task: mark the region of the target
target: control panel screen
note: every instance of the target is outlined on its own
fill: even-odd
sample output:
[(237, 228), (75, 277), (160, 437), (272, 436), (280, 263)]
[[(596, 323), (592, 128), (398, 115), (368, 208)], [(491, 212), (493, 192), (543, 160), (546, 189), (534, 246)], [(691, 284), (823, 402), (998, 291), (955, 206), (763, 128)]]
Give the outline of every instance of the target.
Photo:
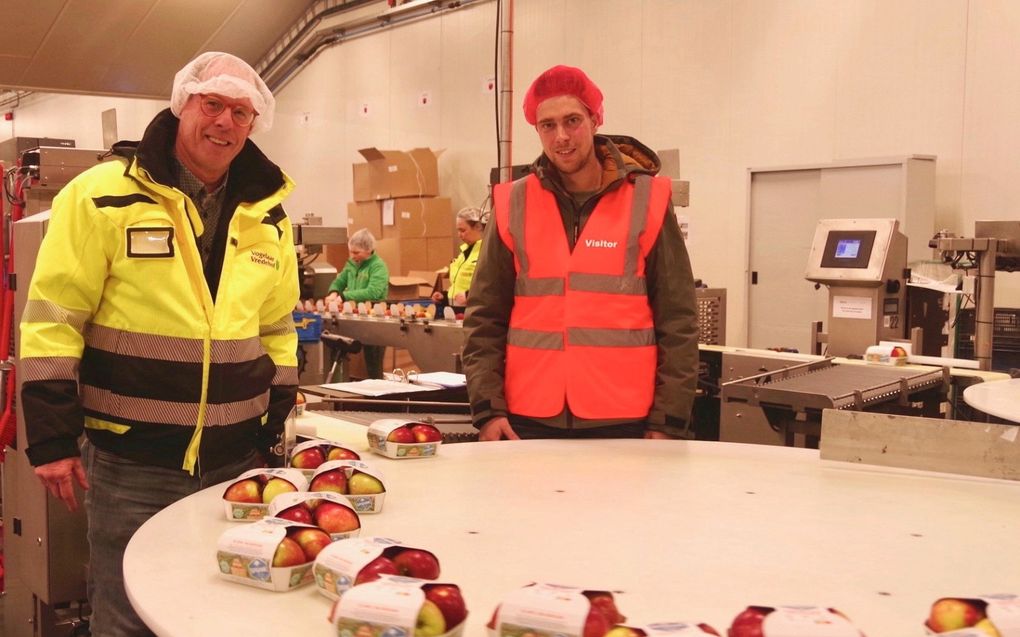
[(868, 267), (877, 231), (871, 230), (830, 230), (826, 239), (826, 245), (822, 257), (821, 264), (822, 268), (853, 268), (864, 269)]
[(858, 239), (842, 239), (837, 242), (835, 253), (835, 257), (838, 259), (857, 259), (861, 245), (861, 241)]

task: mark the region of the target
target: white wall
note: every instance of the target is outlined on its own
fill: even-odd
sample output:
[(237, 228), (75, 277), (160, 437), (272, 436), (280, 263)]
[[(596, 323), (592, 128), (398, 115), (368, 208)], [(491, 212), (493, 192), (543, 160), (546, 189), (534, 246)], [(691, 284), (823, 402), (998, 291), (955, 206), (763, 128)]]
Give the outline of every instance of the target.
[[(515, 0), (513, 163), (528, 163), (541, 151), (536, 136), (523, 120), (519, 103), (529, 83), (540, 71), (558, 62), (584, 67), (607, 95), (605, 132), (630, 134), (653, 148), (680, 148), (682, 177), (691, 181), (691, 252), (696, 275), (712, 286), (729, 288), (729, 344), (740, 344), (746, 336), (746, 168), (921, 153), (938, 156), (937, 226), (973, 236), (975, 219), (1016, 219), (1020, 195), (1020, 75), (1016, 69), (1020, 39), (1020, 3), (1009, 0)], [(277, 126), (255, 139), (299, 184), (287, 207), (294, 218), (311, 211), (339, 224), (351, 193), (351, 165), (361, 147), (404, 148), (427, 146), (446, 149), (440, 160), (440, 186), (456, 207), (483, 202), (490, 168), (496, 164), (495, 94), (483, 91), (484, 80), (493, 77), (496, 2), (479, 2), (445, 15), (343, 43), (324, 52), (278, 93)], [(136, 137), (160, 105), (145, 101), (46, 96), (16, 108), (17, 134), (77, 138), (80, 147), (101, 143), (99, 112), (116, 104), (122, 137)], [(1020, 307), (1020, 275), (999, 273), (996, 305)], [(423, 93), (431, 97), (428, 106), (418, 104)]]

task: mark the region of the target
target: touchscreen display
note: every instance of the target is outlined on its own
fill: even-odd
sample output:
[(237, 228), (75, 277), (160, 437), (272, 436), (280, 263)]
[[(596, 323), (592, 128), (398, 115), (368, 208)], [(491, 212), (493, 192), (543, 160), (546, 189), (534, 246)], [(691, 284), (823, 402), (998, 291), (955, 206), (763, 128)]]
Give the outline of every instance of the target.
[(861, 239), (841, 239), (838, 240), (834, 256), (838, 259), (857, 259), (861, 245)]

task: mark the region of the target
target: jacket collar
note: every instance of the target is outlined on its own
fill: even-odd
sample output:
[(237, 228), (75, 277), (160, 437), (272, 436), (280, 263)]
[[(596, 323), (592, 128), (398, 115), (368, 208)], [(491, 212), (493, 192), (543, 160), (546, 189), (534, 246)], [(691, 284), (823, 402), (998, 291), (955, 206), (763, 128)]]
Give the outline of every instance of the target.
[[(602, 165), (603, 175), (599, 192), (604, 192), (619, 185), (626, 179), (632, 180), (639, 174), (657, 175), (661, 167), (661, 163), (656, 153), (633, 137), (620, 135), (594, 135), (594, 147), (596, 156)], [(546, 187), (570, 196), (563, 187), (558, 171), (543, 153), (530, 167), (530, 171), (536, 174)]]
[[(171, 168), (179, 120), (169, 109), (165, 109), (150, 122), (140, 141), (121, 141), (113, 145), (110, 153), (128, 160), (128, 167), (125, 174), (130, 174), (132, 162), (146, 172), (153, 181), (165, 187), (177, 187)], [(281, 169), (267, 158), (251, 140), (247, 139), (241, 151), (231, 164), (228, 175), (227, 200), (242, 202), (254, 202), (262, 200), (272, 195), (285, 185), (286, 181)]]

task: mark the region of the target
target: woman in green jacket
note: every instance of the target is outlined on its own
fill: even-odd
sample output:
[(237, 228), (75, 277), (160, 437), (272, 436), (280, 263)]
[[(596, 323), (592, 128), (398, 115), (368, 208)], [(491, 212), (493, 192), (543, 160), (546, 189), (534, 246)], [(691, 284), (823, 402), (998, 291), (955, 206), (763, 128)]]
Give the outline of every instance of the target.
[[(383, 260), (375, 253), (375, 238), (368, 230), (363, 228), (351, 235), (348, 241), (350, 257), (342, 270), (330, 286), (328, 294), (324, 300), (327, 306), (332, 302), (350, 301), (355, 304), (365, 301), (374, 302), (384, 301), (387, 297), (389, 282), (388, 268)], [(366, 345), (364, 351), (367, 373), (370, 378), (381, 378), (385, 347)]]

